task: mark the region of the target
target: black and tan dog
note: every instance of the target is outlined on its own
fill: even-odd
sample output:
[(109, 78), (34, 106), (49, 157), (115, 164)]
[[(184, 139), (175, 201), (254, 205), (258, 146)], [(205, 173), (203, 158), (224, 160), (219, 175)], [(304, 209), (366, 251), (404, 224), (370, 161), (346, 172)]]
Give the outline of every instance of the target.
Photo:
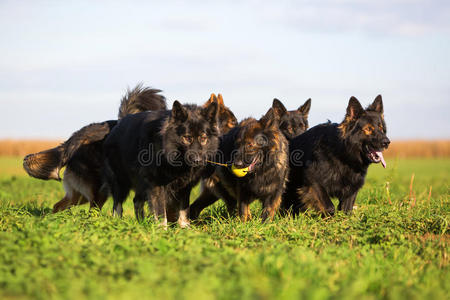
[(219, 93), (216, 98), (215, 94), (211, 94), (210, 99), (202, 106), (205, 107), (209, 105), (213, 102), (217, 102), (218, 108), (218, 120), (219, 124), (220, 134), (223, 135), (227, 133), (238, 124), (237, 120), (234, 114), (224, 103), (223, 96)]
[(368, 168), (371, 163), (382, 163), (383, 167), (387, 166), (383, 157), (382, 151), (387, 148), (390, 142), (386, 135), (386, 126), (383, 114), (383, 105), (381, 96), (377, 96), (371, 105), (364, 109), (356, 98), (352, 97), (349, 102), (345, 119), (340, 124), (330, 123), (318, 125), (290, 141), (290, 170), (289, 181), (283, 199), (282, 207), (286, 210), (291, 210), (295, 213), (309, 209), (315, 210), (326, 215), (334, 214), (335, 208), (331, 200), (332, 197), (337, 197), (339, 201), (338, 209), (348, 213), (352, 211), (357, 194), (364, 183)]
[(219, 143), (218, 109), (217, 100), (202, 107), (191, 105), (183, 105), (175, 100), (172, 110), (150, 111), (126, 116), (116, 125), (104, 142), (105, 162), (105, 173), (114, 201), (114, 213), (122, 216), (122, 205), (131, 189), (135, 190), (136, 194), (134, 200), (136, 217), (141, 220), (144, 216), (144, 204), (147, 199), (153, 199), (152, 205), (156, 214), (164, 216), (164, 221), (173, 222), (177, 221), (181, 227), (189, 226), (188, 214), (189, 210), (189, 195), (192, 188), (197, 183), (207, 170), (206, 161), (212, 159), (216, 153)]
[[(24, 159), (23, 166), (27, 173), (33, 177), (46, 180), (50, 179), (61, 180), (59, 173), (62, 167), (66, 166), (63, 179), (63, 185), (66, 193), (63, 199), (54, 205), (53, 212), (61, 211), (75, 205), (90, 203), (91, 208), (96, 207), (101, 209), (109, 194), (102, 176), (102, 170), (104, 158), (103, 151), (103, 142), (112, 129), (117, 123), (117, 119), (103, 122), (90, 124), (73, 133), (69, 139), (59, 146), (39, 153), (27, 155)], [(124, 116), (142, 111), (166, 109), (165, 98), (159, 94), (161, 90), (146, 88), (139, 84), (132, 90), (128, 90), (126, 95), (122, 99), (117, 118), (122, 119)]]
[[(229, 214), (233, 214), (236, 207), (236, 201), (221, 184), (217, 184), (220, 179), (216, 173), (209, 178), (203, 181), (201, 194), (190, 207), (190, 218), (194, 220), (197, 219), (203, 209), (212, 204), (222, 197), (226, 203)], [(308, 127), (308, 116), (311, 105), (311, 99), (309, 99), (301, 106), (297, 110), (287, 111), (283, 104), (278, 99), (274, 99), (273, 106), (281, 115), (279, 122), (279, 128), (280, 130), (288, 140), (304, 132)]]
[(238, 126), (222, 137), (220, 147), (220, 161), (233, 163), (233, 168), (245, 169), (249, 172), (243, 177), (237, 177), (229, 167), (220, 166), (216, 167), (214, 177), (215, 181), (210, 180), (211, 186), (191, 205), (192, 213), (191, 217), (195, 218), (204, 207), (222, 198), (231, 213), (238, 204), (239, 215), (245, 222), (250, 216), (249, 204), (258, 198), (263, 204), (262, 220), (272, 219), (280, 204), (288, 173), (288, 142), (279, 128), (280, 117), (287, 111), (278, 100), (274, 100), (273, 107), (259, 120), (249, 118), (242, 121)]
[(288, 140), (292, 139), (302, 133), (308, 129), (308, 117), (311, 105), (311, 99), (308, 99), (305, 103), (296, 110), (286, 111), (282, 116), (280, 122), (280, 126), (279, 124), (280, 129)]

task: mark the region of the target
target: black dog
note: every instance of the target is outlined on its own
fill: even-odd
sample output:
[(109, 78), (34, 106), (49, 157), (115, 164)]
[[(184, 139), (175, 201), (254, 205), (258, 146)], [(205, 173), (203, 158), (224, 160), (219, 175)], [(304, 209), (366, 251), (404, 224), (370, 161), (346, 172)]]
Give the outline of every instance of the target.
[[(190, 207), (190, 219), (197, 219), (203, 209), (212, 204), (222, 197), (226, 203), (229, 214), (233, 214), (236, 207), (236, 200), (231, 196), (229, 194), (223, 186), (218, 183), (220, 179), (216, 173), (207, 180), (205, 180), (201, 194)], [(308, 116), (311, 105), (311, 99), (309, 99), (301, 106), (297, 110), (287, 111), (283, 104), (278, 99), (274, 99), (273, 106), (281, 116), (279, 123), (279, 128), (280, 130), (288, 140), (304, 132), (308, 127)]]
[(233, 167), (239, 169), (248, 168), (248, 174), (243, 177), (238, 178), (229, 167), (217, 166), (214, 175), (216, 179), (213, 185), (193, 203), (191, 218), (195, 218), (205, 206), (209, 205), (221, 198), (225, 201), (230, 213), (234, 211), (237, 202), (240, 217), (245, 221), (250, 217), (249, 204), (256, 199), (261, 200), (263, 207), (262, 220), (272, 219), (279, 207), (288, 174), (288, 142), (280, 130), (279, 125), (280, 117), (287, 111), (281, 103), (275, 99), (272, 107), (259, 121), (252, 118), (244, 120), (227, 134), (222, 137), (220, 148), (220, 153), (223, 162), (233, 162)]
[[(308, 129), (308, 115), (310, 110), (311, 104), (311, 99), (308, 99), (305, 103), (296, 110), (286, 111), (282, 116), (280, 122), (280, 126), (279, 124), (280, 129), (288, 140), (292, 139), (302, 133)], [(278, 101), (278, 99), (274, 99)]]
[[(234, 114), (224, 103), (223, 97), (220, 93), (216, 96), (213, 92), (208, 100), (202, 107), (206, 107), (213, 102), (217, 102), (218, 108), (218, 119), (219, 125), (220, 135), (223, 135), (227, 133), (233, 128), (237, 125), (237, 120)], [(206, 193), (210, 193), (209, 188), (208, 187), (214, 184), (215, 177), (213, 176), (206, 178), (202, 179), (201, 182), (202, 191)], [(150, 208), (153, 208), (153, 203), (158, 201), (157, 197), (159, 196), (156, 192), (156, 195), (152, 195), (151, 199), (147, 199)]]
[(188, 215), (190, 190), (199, 180), (206, 170), (205, 161), (213, 158), (219, 145), (218, 111), (217, 101), (214, 101), (202, 108), (195, 105), (182, 105), (176, 100), (171, 111), (145, 112), (126, 116), (117, 124), (104, 143), (105, 157), (105, 174), (114, 198), (114, 213), (122, 216), (122, 205), (131, 189), (135, 190), (136, 194), (134, 201), (136, 217), (139, 219), (143, 218), (143, 207), (146, 199), (156, 199), (152, 204), (156, 214), (163, 214), (165, 221), (173, 222), (177, 220), (182, 228), (189, 225)]
[[(102, 169), (104, 160), (103, 151), (103, 142), (112, 129), (117, 123), (117, 119), (103, 122), (90, 124), (73, 133), (69, 139), (59, 146), (48, 150), (25, 156), (23, 164), (24, 168), (29, 175), (37, 178), (46, 180), (50, 179), (61, 180), (59, 173), (62, 167), (66, 166), (63, 179), (63, 185), (66, 193), (63, 199), (54, 205), (53, 212), (61, 211), (73, 206), (90, 202), (90, 207), (102, 208), (109, 194), (102, 176)], [(147, 88), (143, 88), (140, 83), (132, 90), (128, 90), (126, 95), (122, 99), (117, 118), (121, 119), (126, 115), (142, 111), (166, 109), (165, 98), (159, 94), (162, 90)]]
[(365, 111), (356, 98), (352, 97), (349, 102), (345, 119), (341, 124), (326, 123), (316, 126), (290, 141), (290, 170), (289, 181), (283, 199), (282, 207), (287, 210), (291, 208), (294, 214), (311, 208), (326, 215), (334, 215), (335, 209), (330, 197), (337, 197), (339, 201), (338, 209), (348, 213), (352, 211), (358, 191), (363, 186), (368, 167), (372, 163), (381, 163), (386, 166), (382, 153), (388, 146), (390, 142), (386, 135), (386, 127), (383, 115), (383, 105), (381, 96), (377, 96), (373, 103)]

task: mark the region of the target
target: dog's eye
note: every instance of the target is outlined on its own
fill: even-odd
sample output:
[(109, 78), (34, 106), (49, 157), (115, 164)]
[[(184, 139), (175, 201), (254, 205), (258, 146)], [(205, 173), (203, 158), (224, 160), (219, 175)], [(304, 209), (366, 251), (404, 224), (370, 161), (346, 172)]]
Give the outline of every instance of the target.
[(371, 135), (373, 133), (374, 127), (370, 125), (367, 125), (363, 127), (362, 130), (363, 131), (365, 135)]
[(369, 128), (364, 128), (363, 130), (366, 135), (371, 135), (372, 134), (372, 130)]
[(208, 141), (208, 139), (206, 135), (201, 135), (203, 136), (199, 137), (200, 144), (202, 145), (206, 145)]
[(182, 139), (183, 144), (188, 145), (192, 144), (193, 140), (194, 139), (190, 136), (183, 136)]

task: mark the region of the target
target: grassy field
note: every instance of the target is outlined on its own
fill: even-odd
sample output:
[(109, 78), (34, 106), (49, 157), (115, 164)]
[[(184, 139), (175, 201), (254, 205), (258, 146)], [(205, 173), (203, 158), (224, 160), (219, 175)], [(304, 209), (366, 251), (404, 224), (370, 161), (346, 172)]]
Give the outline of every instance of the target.
[[(450, 174), (450, 159), (404, 160), (389, 159), (386, 171), (378, 165), (370, 167), (366, 184), (357, 199), (357, 208), (352, 216), (338, 215), (327, 220), (307, 213), (295, 219), (278, 217), (272, 223), (262, 224), (256, 219), (244, 224), (236, 219), (223, 219), (224, 208), (220, 202), (204, 212), (200, 222), (185, 230), (175, 227), (164, 230), (151, 221), (137, 223), (132, 214), (132, 201), (126, 201), (124, 219), (111, 218), (111, 200), (101, 212), (89, 212), (86, 206), (72, 209), (62, 213), (50, 214), (52, 205), (63, 196), (63, 188), (59, 182), (47, 182), (27, 177), (21, 169), (20, 158), (0, 158), (0, 299), (99, 299), (149, 298), (158, 297), (162, 299), (265, 299), (272, 298), (285, 299), (300, 298), (323, 299), (450, 299), (449, 244), (449, 231), (450, 211), (448, 178)], [(254, 215), (261, 209), (256, 202), (252, 207)], [(411, 189), (411, 177), (414, 172), (414, 181)], [(192, 199), (198, 191), (192, 192)]]

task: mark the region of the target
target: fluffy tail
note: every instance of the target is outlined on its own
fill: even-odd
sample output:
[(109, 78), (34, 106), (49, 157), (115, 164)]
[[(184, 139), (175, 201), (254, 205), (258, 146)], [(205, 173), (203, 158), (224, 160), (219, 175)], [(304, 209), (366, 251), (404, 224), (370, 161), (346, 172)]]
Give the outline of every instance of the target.
[(23, 166), (25, 170), (30, 176), (41, 179), (51, 179), (60, 180), (59, 171), (59, 163), (61, 159), (63, 148), (60, 146), (54, 148), (37, 153), (26, 155), (23, 162)]
[(165, 97), (159, 94), (162, 91), (158, 89), (154, 89), (147, 87), (142, 87), (142, 84), (138, 84), (133, 90), (127, 90), (127, 94), (122, 98), (121, 103), (119, 109), (118, 119), (122, 118), (129, 114), (132, 114), (149, 110), (163, 110), (167, 109)]
[(23, 163), (23, 167), (28, 174), (33, 177), (46, 180), (50, 179), (61, 180), (59, 173), (62, 167), (66, 165), (68, 161), (81, 146), (93, 143), (104, 139), (115, 125), (118, 121), (108, 121), (101, 123), (94, 123), (84, 127), (76, 132), (66, 141), (57, 147), (34, 154), (30, 154), (25, 157)]
[[(84, 127), (72, 135), (69, 139), (59, 146), (54, 148), (37, 153), (28, 155), (24, 158), (23, 167), (28, 174), (33, 177), (46, 180), (50, 179), (61, 180), (59, 173), (62, 167), (66, 165), (68, 161), (81, 146), (104, 140), (115, 125), (118, 121), (108, 121), (101, 123), (94, 123)], [(138, 84), (133, 90), (127, 90), (127, 94), (122, 98), (118, 118), (120, 119), (129, 114), (150, 110), (161, 110), (166, 109), (166, 101), (165, 97), (159, 94), (161, 90), (142, 87), (142, 84)]]

